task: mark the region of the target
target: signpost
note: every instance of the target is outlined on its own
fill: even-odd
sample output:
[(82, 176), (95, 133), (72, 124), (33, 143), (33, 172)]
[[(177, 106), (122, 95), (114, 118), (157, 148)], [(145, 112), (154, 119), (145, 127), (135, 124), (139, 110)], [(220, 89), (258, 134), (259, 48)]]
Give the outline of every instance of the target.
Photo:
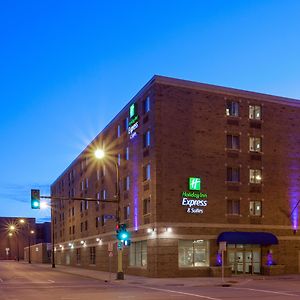
[(224, 283), (224, 253), (226, 250), (226, 241), (221, 241), (223, 242), (219, 242), (219, 251), (221, 252), (222, 256), (222, 280)]

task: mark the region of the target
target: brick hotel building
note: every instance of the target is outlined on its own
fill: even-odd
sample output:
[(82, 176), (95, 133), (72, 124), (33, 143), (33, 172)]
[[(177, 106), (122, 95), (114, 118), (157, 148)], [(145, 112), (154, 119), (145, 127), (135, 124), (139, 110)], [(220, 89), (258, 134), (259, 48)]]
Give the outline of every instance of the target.
[[(131, 233), (132, 244), (123, 251), (123, 266), (125, 274), (131, 274), (157, 277), (210, 276), (221, 262), (219, 243), (224, 240), (227, 244), (224, 261), (230, 271), (236, 274), (264, 274), (276, 270), (287, 273), (298, 273), (300, 269), (300, 233), (298, 233), (300, 189), (300, 102), (292, 99), (158, 76), (154, 76), (69, 166), (51, 186), (51, 195), (58, 197), (90, 197), (103, 200), (113, 200), (116, 192), (116, 162), (119, 167), (119, 174), (121, 223), (126, 223)], [(115, 241), (116, 203), (53, 200), (54, 210), (53, 214), (56, 255), (56, 263), (106, 271), (109, 267), (108, 242)], [(94, 152), (97, 148), (105, 149), (106, 157), (100, 161), (95, 159)], [(112, 260), (112, 270), (117, 271), (117, 249), (115, 245)]]

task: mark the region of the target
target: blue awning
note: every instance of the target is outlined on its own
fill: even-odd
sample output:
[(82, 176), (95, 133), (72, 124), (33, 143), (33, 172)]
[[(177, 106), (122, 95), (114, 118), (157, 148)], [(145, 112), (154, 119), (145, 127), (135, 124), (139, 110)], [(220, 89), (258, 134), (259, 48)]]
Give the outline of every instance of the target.
[(224, 241), (226, 241), (228, 245), (229, 244), (252, 244), (269, 245), (278, 244), (278, 240), (276, 236), (274, 234), (266, 232), (224, 232), (219, 235), (217, 239), (217, 243)]

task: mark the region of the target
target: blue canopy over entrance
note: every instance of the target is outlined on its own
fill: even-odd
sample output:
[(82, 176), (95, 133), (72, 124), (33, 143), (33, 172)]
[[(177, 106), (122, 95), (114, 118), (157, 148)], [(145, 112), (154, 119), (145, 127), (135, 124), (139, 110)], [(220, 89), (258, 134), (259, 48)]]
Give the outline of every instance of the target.
[(218, 236), (217, 241), (218, 243), (226, 240), (227, 244), (250, 244), (269, 245), (278, 244), (278, 240), (276, 236), (274, 234), (266, 232), (223, 232)]

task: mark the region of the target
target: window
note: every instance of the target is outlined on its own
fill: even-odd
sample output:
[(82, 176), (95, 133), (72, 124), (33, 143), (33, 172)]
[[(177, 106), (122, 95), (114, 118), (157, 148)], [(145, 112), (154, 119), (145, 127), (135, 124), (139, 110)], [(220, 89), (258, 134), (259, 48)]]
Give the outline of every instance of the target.
[(147, 198), (143, 200), (143, 215), (151, 214), (150, 213), (150, 198)]
[(230, 215), (240, 215), (240, 200), (236, 199), (228, 199), (227, 202), (227, 214)]
[(84, 203), (84, 209), (87, 210), (88, 210), (88, 201), (85, 200)]
[(96, 178), (97, 176), (97, 181), (101, 180), (100, 179), (100, 171), (101, 170), (97, 169)]
[(261, 120), (261, 106), (259, 105), (250, 105), (249, 108), (249, 119), (256, 120)]
[(126, 147), (125, 152), (125, 160), (129, 160), (129, 147)]
[(79, 265), (81, 262), (81, 250), (82, 249), (78, 248), (76, 250), (76, 263)]
[(262, 150), (262, 139), (259, 137), (249, 137), (249, 150), (253, 152), (261, 152)]
[(228, 149), (232, 149), (236, 150), (240, 149), (240, 136), (236, 135), (227, 135), (227, 147)]
[(249, 212), (251, 216), (261, 216), (262, 212), (262, 202), (260, 201), (250, 201), (249, 204)]
[(75, 216), (75, 208), (73, 206), (71, 212), (72, 216)]
[(101, 217), (96, 217), (96, 220), (95, 218), (96, 222), (95, 223), (97, 229), (99, 226), (101, 221)]
[(84, 189), (84, 181), (81, 181), (81, 191), (85, 190)]
[(128, 177), (127, 175), (124, 179), (124, 191), (129, 191), (130, 183), (129, 175)]
[(118, 165), (120, 166), (121, 162), (121, 155), (122, 154), (118, 153), (117, 158)]
[(148, 130), (145, 134), (144, 132), (143, 139), (143, 147), (145, 148), (150, 146), (150, 130)]
[(84, 203), (83, 199), (80, 203), (80, 212), (83, 212), (84, 208)]
[(107, 220), (105, 217), (105, 215), (102, 215), (101, 218), (101, 225), (104, 226)]
[(238, 167), (227, 167), (227, 181), (230, 182), (239, 182), (240, 180), (240, 168)]
[(75, 225), (73, 225), (72, 228), (72, 234), (75, 234)]
[(128, 117), (124, 119), (124, 130), (128, 130), (129, 125), (129, 121)]
[(105, 190), (101, 190), (101, 200), (106, 200), (106, 190), (104, 189)]
[(88, 230), (88, 221), (86, 219), (85, 224), (85, 230)]
[(250, 169), (249, 172), (249, 182), (251, 183), (260, 184), (262, 181), (262, 170), (258, 169)]
[(150, 111), (150, 98), (149, 96), (147, 97), (146, 98), (143, 102), (143, 105), (144, 113), (146, 113)]
[(82, 233), (83, 230), (83, 223), (81, 222), (80, 225), (80, 229)]
[(208, 241), (200, 240), (179, 240), (178, 247), (178, 261), (179, 267), (196, 267), (209, 266), (209, 250), (208, 245), (209, 247)]
[(119, 124), (117, 127), (117, 137), (120, 137), (121, 133), (121, 127)]
[(145, 267), (147, 264), (147, 241), (139, 241), (137, 242), (132, 242), (130, 246), (130, 255), (129, 259), (130, 261), (130, 266), (141, 267)]
[(232, 102), (227, 102), (226, 111), (226, 115), (229, 116), (237, 116), (235, 117), (239, 116), (239, 104), (238, 102), (230, 101)]
[(88, 178), (86, 178), (85, 183), (85, 188), (88, 189), (89, 182)]
[(130, 219), (130, 206), (128, 205), (124, 207), (124, 220), (126, 220)]
[(96, 254), (95, 247), (90, 247), (90, 264), (96, 265), (94, 264), (96, 264)]
[(148, 164), (144, 166), (143, 169), (143, 175), (144, 181), (149, 180), (150, 180), (150, 164)]

